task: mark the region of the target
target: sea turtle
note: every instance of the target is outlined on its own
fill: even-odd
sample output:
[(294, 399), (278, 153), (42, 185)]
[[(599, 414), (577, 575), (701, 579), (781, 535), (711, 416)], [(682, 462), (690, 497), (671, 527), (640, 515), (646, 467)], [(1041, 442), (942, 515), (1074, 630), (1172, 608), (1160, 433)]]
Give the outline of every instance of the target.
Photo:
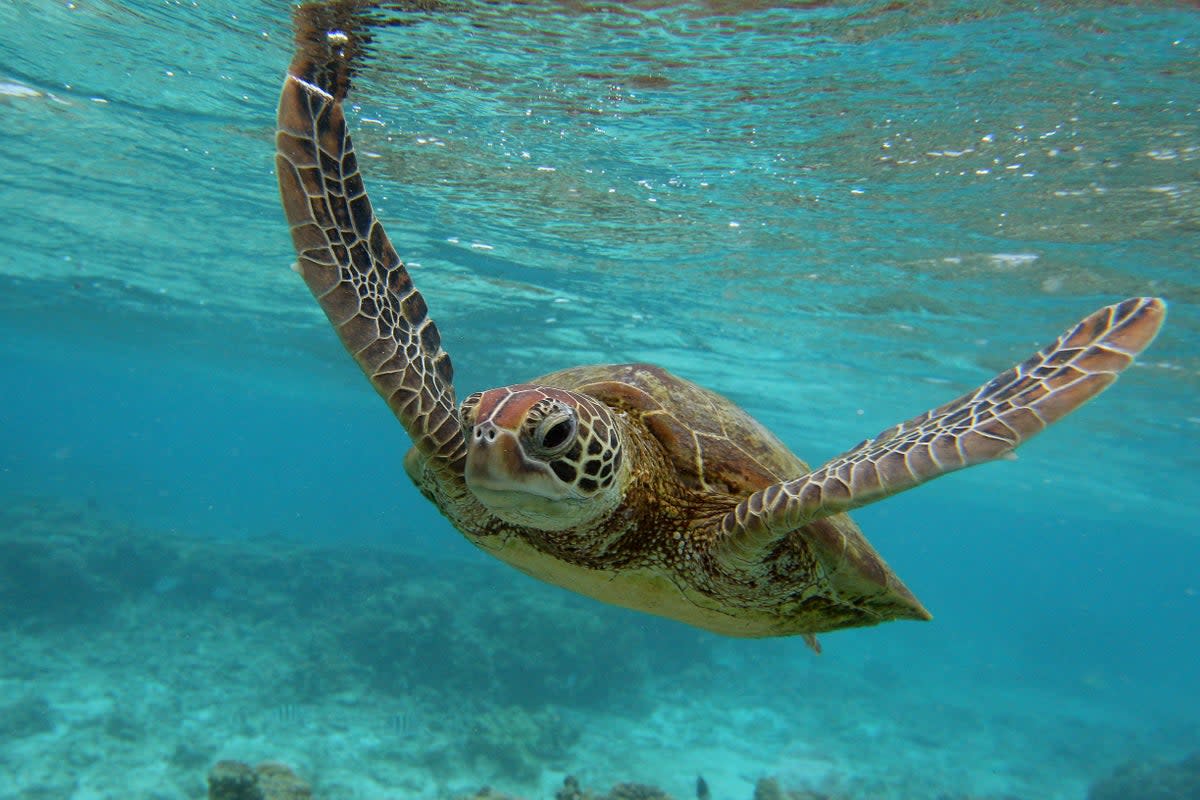
[(278, 112), (277, 169), (282, 201), (298, 255), (296, 266), (345, 345), (414, 441), (404, 467), (419, 489), (475, 545), (530, 575), (603, 601), (657, 614), (723, 634), (746, 637), (801, 634), (815, 649), (815, 633), (900, 619), (927, 619), (931, 616), (888, 567), (846, 512), (958, 469), (1007, 456), (1023, 442), (1105, 389), (1153, 338), (1166, 315), (1158, 298), (1132, 298), (1092, 313), (1034, 356), (957, 399), (886, 430), (813, 470), (732, 401), (650, 364), (583, 366), (475, 394), (456, 405), (450, 361), (422, 297), (371, 209), (345, 120), (344, 102), (365, 32), (336, 5), (305, 5), (298, 13), (297, 51), (283, 86)]

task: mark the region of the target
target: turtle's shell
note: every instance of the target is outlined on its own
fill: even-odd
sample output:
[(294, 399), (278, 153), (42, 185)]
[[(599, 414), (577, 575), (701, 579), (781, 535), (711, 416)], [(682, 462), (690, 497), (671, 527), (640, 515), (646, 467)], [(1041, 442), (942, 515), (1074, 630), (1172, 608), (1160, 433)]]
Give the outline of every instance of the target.
[(743, 497), (775, 483), (806, 474), (810, 468), (766, 428), (730, 400), (648, 363), (580, 366), (536, 378), (532, 383), (575, 391), (596, 397), (618, 411), (627, 411), (641, 417), (648, 430), (660, 442), (675, 468), (677, 482), (691, 489)]

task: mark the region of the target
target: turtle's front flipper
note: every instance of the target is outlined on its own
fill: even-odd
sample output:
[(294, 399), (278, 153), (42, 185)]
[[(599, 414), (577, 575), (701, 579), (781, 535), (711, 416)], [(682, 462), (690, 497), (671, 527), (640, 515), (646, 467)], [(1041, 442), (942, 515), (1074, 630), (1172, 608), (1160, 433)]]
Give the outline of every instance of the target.
[(440, 337), (422, 298), (372, 210), (359, 170), (342, 108), (352, 72), (366, 37), (365, 22), (356, 15), (362, 2), (337, 2), (305, 5), (296, 10), (296, 51), (279, 100), (276, 165), (282, 200), (298, 256), (298, 269), (346, 347), (393, 411), (433, 469), (450, 479), (462, 476), (465, 444), (457, 419), (450, 358), (440, 347)]
[(1165, 317), (1165, 304), (1157, 298), (1134, 298), (1096, 311), (1061, 336), (1056, 342), (965, 396), (886, 430), (803, 477), (767, 487), (744, 500), (722, 520), (725, 554), (752, 564), (768, 554), (784, 536), (814, 520), (859, 507), (953, 471), (1006, 456), (1022, 443), (1104, 390), (1153, 339)]

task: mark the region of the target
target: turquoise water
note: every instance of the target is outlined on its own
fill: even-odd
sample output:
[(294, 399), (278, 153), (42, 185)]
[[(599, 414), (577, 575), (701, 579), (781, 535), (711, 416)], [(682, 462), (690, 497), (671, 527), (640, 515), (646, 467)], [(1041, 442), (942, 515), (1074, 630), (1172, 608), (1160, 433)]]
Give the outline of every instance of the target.
[[(987, 380), (1099, 306), (1133, 295), (1160, 294), (1171, 304), (1163, 335), (1109, 393), (1021, 450), (1019, 461), (981, 466), (855, 513), (869, 538), (936, 616), (934, 622), (828, 635), (818, 659), (798, 641), (734, 642), (562, 595), (477, 554), (410, 487), (400, 465), (408, 440), (342, 350), (297, 275), (272, 176), (275, 101), (291, 48), (288, 2), (0, 2), (0, 253), (0, 495), (4, 500), (0, 617), (9, 666), (0, 663), (0, 711), (40, 698), (50, 727), (0, 728), (0, 797), (191, 797), (216, 758), (285, 759), (329, 797), (444, 796), (484, 786), (546, 798), (569, 771), (600, 792), (619, 780), (657, 784), (686, 799), (700, 770), (719, 797), (749, 797), (759, 777), (834, 796), (1079, 798), (1120, 763), (1200, 750), (1200, 514), (1196, 500), (1200, 422), (1200, 18), (1189, 4), (1016, 3), (453, 3), (380, 31), (355, 89), (352, 128), (375, 206), (428, 302), (456, 366), (459, 395), (579, 363), (650, 360), (734, 398), (812, 462)], [(278, 629), (254, 662), (270, 673), (303, 637), (330, 636), (347, 654), (332, 689), (243, 698), (229, 672), (179, 667), (200, 652), (173, 625), (218, 629), (235, 583), (189, 584), (197, 540), (216, 573), (270, 541), (273, 569), (247, 573), (299, 592), (240, 609), (248, 630)], [(348, 592), (373, 551), (471, 575), (475, 592), (425, 588), (426, 632), (405, 639), (362, 632), (372, 659), (345, 643), (361, 598)], [(78, 579), (106, 562), (77, 554), (80, 540), (102, 551), (119, 531), (122, 542), (172, 542), (110, 580), (106, 615), (62, 616)], [(445, 627), (480, 648), (476, 661), (441, 661), (423, 636)], [(498, 725), (499, 755), (484, 758), (469, 733), (513, 707), (526, 716)], [(531, 613), (527, 627), (472, 622), (483, 604), (500, 619)], [(379, 727), (357, 714), (418, 697)], [(105, 723), (102, 696), (131, 709), (129, 725)], [(99, 666), (75, 651), (108, 641), (113, 658)], [(244, 647), (234, 634), (206, 642), (203, 653)], [(402, 749), (370, 744), (385, 729), (410, 742)], [(20, 573), (33, 541), (49, 560)], [(342, 566), (313, 570), (311, 547)], [(296, 597), (329, 595), (300, 615)], [(511, 659), (533, 652), (544, 671)]]

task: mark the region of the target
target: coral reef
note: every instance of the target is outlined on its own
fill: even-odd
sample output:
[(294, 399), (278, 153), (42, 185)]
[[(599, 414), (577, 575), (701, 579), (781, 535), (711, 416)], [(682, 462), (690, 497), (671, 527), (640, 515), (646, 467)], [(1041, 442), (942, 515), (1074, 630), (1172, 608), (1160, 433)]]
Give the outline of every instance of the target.
[(555, 793), (554, 800), (591, 800), (591, 794), (582, 790), (577, 779), (573, 775), (569, 775), (564, 778), (563, 784)]
[(753, 800), (788, 800), (788, 799), (777, 780), (773, 778), (762, 778), (756, 783)]
[[(1173, 764), (1127, 764), (1112, 776), (1093, 785), (1087, 800), (1194, 800), (1200, 796), (1200, 752)], [(210, 770), (208, 800), (312, 800), (311, 787), (286, 766), (275, 762), (265, 762), (255, 767), (236, 761), (220, 761)], [(567, 775), (552, 800), (674, 800), (671, 796), (657, 786), (631, 782), (621, 782), (613, 785), (607, 794), (597, 794), (581, 786), (576, 776)], [(757, 780), (752, 800), (851, 800), (852, 795), (800, 789), (784, 789), (776, 778), (766, 777)], [(456, 800), (520, 800), (487, 785), (470, 794), (457, 796)], [(942, 794), (938, 800), (1021, 800), (1011, 795)], [(697, 779), (697, 800), (709, 800), (708, 786), (702, 777)]]
[[(0, 510), (0, 800), (35, 786), (48, 797), (70, 797), (74, 780), (104, 783), (104, 776), (151, 760), (162, 765), (162, 776), (142, 774), (129, 796), (158, 796), (155, 781), (169, 783), (161, 797), (194, 797), (197, 778), (234, 742), (302, 758), (319, 748), (320, 789), (331, 797), (449, 796), (485, 782), (520, 793), (583, 759), (593, 774), (656, 774), (638, 741), (623, 741), (623, 733), (649, 719), (644, 735), (660, 737), (666, 754), (708, 745), (710, 726), (729, 724), (730, 735), (798, 736), (765, 710), (741, 711), (753, 703), (799, 702), (795, 696), (742, 685), (714, 702), (736, 716), (714, 720), (696, 699), (700, 690), (744, 663), (700, 634), (647, 621), (631, 626), (626, 614), (514, 575), (498, 564), (424, 557), (399, 549), (308, 546), (277, 534), (253, 540), (193, 537), (133, 527), (89, 509), (11, 502)], [(901, 787), (920, 786), (922, 800), (985, 800), (960, 791), (953, 773), (934, 784), (906, 775), (835, 774), (815, 757), (806, 767), (758, 782), (753, 800), (834, 800), (885, 796)], [(846, 699), (812, 705), (813, 726), (858, 753), (865, 734), (889, 743), (868, 685), (856, 681)], [(1200, 796), (1180, 765), (1133, 765), (1093, 787), (1093, 800), (1169, 800)], [(309, 789), (286, 770), (222, 763), (211, 775), (212, 796), (228, 800), (309, 797)], [(605, 794), (566, 780), (554, 800), (667, 800), (663, 791), (643, 784), (619, 783)], [(1110, 764), (1130, 746), (1123, 728), (1073, 738), (1095, 764)], [(912, 727), (930, 729), (955, 707), (926, 718), (916, 696), (895, 709)], [(954, 725), (972, 730), (988, 712), (973, 709)], [(930, 734), (915, 744), (923, 752), (940, 751), (946, 743)], [(1169, 743), (1196, 739), (1191, 725), (1165, 738)], [(1010, 745), (1031, 741), (1012, 723)], [(798, 668), (834, 681), (817, 663)], [(507, 800), (491, 789), (474, 800)], [(1024, 797), (1040, 796), (1013, 781)], [(706, 800), (699, 781), (695, 800)]]
[(657, 787), (645, 784), (624, 782), (614, 785), (607, 796), (606, 800), (673, 800), (670, 796)]
[(469, 795), (461, 796), (456, 800), (521, 800), (519, 798), (500, 792), (489, 786), (484, 786), (477, 791)]
[(1160, 761), (1142, 762), (1132, 762), (1122, 765), (1111, 775), (1094, 783), (1089, 789), (1088, 800), (1194, 800), (1200, 797), (1200, 752), (1196, 752), (1178, 762), (1166, 763)]
[(309, 785), (301, 779), (287, 766), (276, 762), (265, 762), (253, 768), (241, 762), (231, 761), (220, 761), (212, 768), (208, 777), (208, 800), (311, 800), (312, 794)]
[(258, 778), (258, 784), (262, 792), (263, 800), (308, 800), (312, 797), (311, 790), (307, 783), (294, 774), (291, 769), (282, 764), (274, 762), (265, 762), (254, 768)]
[[(872, 793), (864, 791), (846, 792), (828, 792), (809, 789), (784, 789), (775, 778), (766, 777), (758, 780), (755, 787), (754, 800), (856, 800), (872, 796)], [(1011, 796), (984, 796), (956, 793), (939, 795), (937, 800), (1021, 800)]]
[[(498, 585), (489, 569), (461, 570), (442, 564), (427, 564), (416, 570), (397, 566), (374, 576), (364, 569), (356, 582), (347, 582), (346, 590), (359, 595), (350, 615), (341, 606), (333, 619), (326, 613), (330, 630), (336, 630), (336, 647), (370, 671), (373, 689), (391, 693), (399, 691), (426, 663), (438, 663), (439, 692), (487, 694), (495, 704), (515, 704), (531, 710), (553, 704), (582, 709), (604, 709), (630, 687), (644, 686), (650, 671), (641, 654), (651, 645), (636, 627), (612, 625), (610, 615), (616, 612), (530, 582), (506, 582)], [(674, 651), (701, 661), (703, 655), (681, 643)], [(454, 598), (488, 597), (488, 603), (450, 601)]]
[(30, 695), (0, 707), (0, 739), (17, 739), (49, 732), (54, 729), (55, 712), (48, 701), (43, 697), (36, 695)]
[[(199, 616), (210, 612), (255, 625), (268, 618), (281, 630), (292, 626), (307, 633), (294, 642), (289, 674), (280, 677), (275, 703), (303, 704), (344, 691), (361, 691), (365, 678), (373, 692), (398, 698), (469, 695), (482, 705), (519, 706), (533, 713), (551, 707), (603, 710), (646, 685), (653, 672), (677, 673), (708, 661), (697, 637), (690, 633), (656, 632), (657, 638), (679, 636), (678, 641), (652, 641), (644, 627), (615, 624), (614, 617), (626, 612), (604, 607), (530, 580), (495, 580), (502, 567), (420, 558), (400, 550), (311, 547), (278, 535), (251, 541), (218, 540), (135, 528), (88, 508), (50, 507), (37, 500), (0, 507), (0, 620), (27, 630), (124, 618), (131, 609), (171, 606)], [(656, 652), (653, 671), (646, 652)], [(487, 603), (468, 601), (487, 596)]]
[(13, 503), (0, 510), (0, 528), (5, 534), (0, 541), (0, 617), (19, 621), (26, 630), (64, 624), (94, 624), (108, 617), (125, 603), (155, 591), (155, 586), (165, 587), (181, 600), (188, 601), (187, 593), (196, 580), (208, 584), (214, 571), (213, 551), (193, 539), (137, 529), (122, 521), (109, 519), (86, 507), (71, 508), (62, 502), (52, 506), (38, 500), (24, 504)]
[[(547, 765), (552, 765), (567, 755), (570, 746), (579, 737), (579, 731), (556, 712), (548, 710), (531, 712), (516, 705), (488, 709), (476, 715), (463, 744), (467, 752), (472, 753), (476, 760), (475, 769), (490, 770), (507, 778), (525, 781), (535, 780)], [(622, 800), (657, 800), (653, 798), (629, 797)]]
[(850, 800), (839, 794), (830, 794), (804, 789), (784, 790), (775, 778), (760, 778), (756, 784), (754, 792), (754, 800)]
[(229, 761), (220, 761), (210, 771), (208, 777), (208, 800), (261, 800), (262, 794), (258, 786), (258, 777), (253, 768), (241, 762)]
[[(673, 800), (670, 796), (658, 787), (639, 783), (625, 782), (615, 784), (606, 795), (598, 795), (582, 787), (575, 776), (569, 775), (564, 778), (563, 785), (554, 793), (554, 800)], [(457, 798), (457, 800), (513, 800), (513, 798), (495, 791), (489, 787), (485, 787), (474, 794)]]

